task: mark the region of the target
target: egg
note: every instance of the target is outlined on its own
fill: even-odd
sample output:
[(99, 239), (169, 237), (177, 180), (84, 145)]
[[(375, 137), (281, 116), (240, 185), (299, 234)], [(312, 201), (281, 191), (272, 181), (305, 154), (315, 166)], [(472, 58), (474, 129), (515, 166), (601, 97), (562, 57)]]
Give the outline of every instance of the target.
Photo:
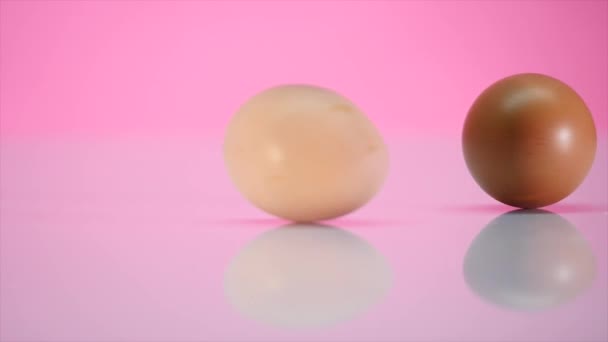
[(331, 219), (351, 212), (367, 203), (380, 189), (387, 174), (389, 163), (388, 151), (379, 132), (372, 123), (353, 102), (332, 90), (310, 85), (284, 85), (268, 89), (254, 96), (241, 106), (228, 125), (224, 145), (224, 157), (229, 176), (246, 199), (259, 208), (271, 214), (288, 220), (305, 222)]
[(489, 223), (472, 242), (466, 254), (463, 265), (463, 271), (466, 283), (475, 294), (495, 305), (515, 310), (536, 311), (553, 308), (571, 300), (589, 288), (593, 282), (596, 274), (596, 260), (590, 245), (573, 224), (557, 214), (540, 210), (520, 210), (501, 215)]
[(462, 146), (466, 164), (474, 179), (485, 192), (502, 203), (521, 208), (537, 208), (560, 201), (573, 192), (583, 181), (592, 166), (596, 149), (596, 131), (590, 111), (581, 97), (565, 83), (549, 76), (538, 74), (518, 74), (498, 81), (485, 90), (475, 101), (469, 111), (464, 124), (462, 139)]

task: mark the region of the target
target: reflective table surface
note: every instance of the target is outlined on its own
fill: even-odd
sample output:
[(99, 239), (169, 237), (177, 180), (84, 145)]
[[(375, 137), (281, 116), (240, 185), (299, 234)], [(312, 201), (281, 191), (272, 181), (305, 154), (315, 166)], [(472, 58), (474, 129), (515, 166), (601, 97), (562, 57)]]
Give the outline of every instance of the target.
[(0, 341), (606, 341), (608, 337), (608, 218), (606, 142), (601, 141), (593, 169), (579, 189), (562, 203), (541, 210), (521, 211), (496, 203), (479, 189), (468, 174), (458, 145), (440, 140), (391, 142), (391, 172), (383, 191), (365, 207), (349, 216), (318, 224), (293, 224), (268, 216), (248, 204), (232, 186), (225, 173), (219, 143), (212, 141), (19, 141), (3, 142), (0, 149)]

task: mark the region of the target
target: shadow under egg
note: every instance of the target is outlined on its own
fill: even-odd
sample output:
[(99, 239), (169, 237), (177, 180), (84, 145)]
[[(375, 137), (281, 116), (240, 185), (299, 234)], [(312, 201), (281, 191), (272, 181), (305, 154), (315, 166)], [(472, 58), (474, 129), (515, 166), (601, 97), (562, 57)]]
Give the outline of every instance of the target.
[(517, 210), (499, 216), (489, 223), (473, 241), (466, 254), (463, 268), (465, 281), (478, 296), (496, 305), (514, 310), (535, 311), (550, 309), (572, 299), (589, 287), (595, 276), (596, 269), (594, 255), (588, 243), (571, 223), (559, 215), (544, 210)]
[(277, 327), (298, 329), (317, 328), (331, 325), (351, 319), (363, 313), (382, 298), (391, 286), (391, 272), (385, 259), (368, 243), (355, 235), (344, 230), (326, 226), (311, 224), (292, 224), (263, 233), (250, 242), (238, 252), (226, 269), (224, 283), (225, 294), (228, 300), (237, 311), (248, 318)]

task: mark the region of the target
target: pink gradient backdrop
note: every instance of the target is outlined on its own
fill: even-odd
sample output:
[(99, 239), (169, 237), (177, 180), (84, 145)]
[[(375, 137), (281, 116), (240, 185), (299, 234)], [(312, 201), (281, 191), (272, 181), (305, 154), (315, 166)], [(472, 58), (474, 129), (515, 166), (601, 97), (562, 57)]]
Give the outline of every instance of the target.
[(608, 109), (608, 33), (607, 27), (608, 5), (606, 1), (481, 1), (475, 2), (453, 1), (371, 1), (367, 2), (325, 1), (216, 2), (211, 1), (2, 1), (0, 14), (1, 137), (56, 136), (164, 136), (184, 135), (220, 137), (228, 119), (242, 101), (263, 88), (280, 83), (301, 82), (317, 84), (336, 89), (359, 103), (385, 134), (397, 137), (415, 135), (458, 136), (468, 107), (483, 88), (499, 78), (518, 72), (538, 72), (550, 74), (572, 85), (585, 99), (595, 116), (600, 134), (605, 135)]

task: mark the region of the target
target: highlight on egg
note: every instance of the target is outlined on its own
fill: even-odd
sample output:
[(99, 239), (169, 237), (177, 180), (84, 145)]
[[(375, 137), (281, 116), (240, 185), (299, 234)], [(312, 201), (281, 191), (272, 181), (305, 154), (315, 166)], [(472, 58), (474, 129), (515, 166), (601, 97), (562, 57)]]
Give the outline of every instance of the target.
[(369, 201), (380, 189), (388, 172), (389, 158), (386, 146), (379, 132), (372, 123), (354, 103), (336, 92), (325, 88), (309, 85), (283, 85), (268, 89), (252, 97), (241, 106), (228, 125), (224, 145), (224, 158), (230, 178), (244, 197), (257, 207), (273, 215), (294, 221), (310, 222), (329, 219), (344, 215), (359, 208)]
[(596, 130), (590, 111), (581, 97), (567, 84), (552, 77), (540, 74), (519, 74), (502, 79), (488, 87), (475, 101), (469, 111), (464, 124), (462, 139), (462, 147), (466, 164), (473, 178), (484, 191), (500, 202), (520, 208), (538, 208), (558, 202), (568, 196), (583, 182), (593, 163), (596, 149)]

